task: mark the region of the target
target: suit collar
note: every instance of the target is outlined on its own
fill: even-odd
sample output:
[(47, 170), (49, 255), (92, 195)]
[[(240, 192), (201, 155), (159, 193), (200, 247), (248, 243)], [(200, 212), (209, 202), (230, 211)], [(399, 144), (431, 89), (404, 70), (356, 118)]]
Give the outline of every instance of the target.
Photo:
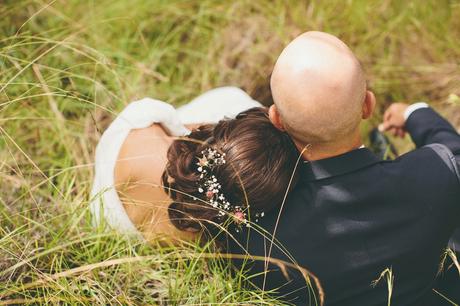
[(301, 177), (311, 181), (323, 179), (340, 175), (358, 170), (381, 161), (376, 155), (366, 148), (359, 148), (340, 155), (324, 159), (313, 161), (306, 161), (302, 164)]

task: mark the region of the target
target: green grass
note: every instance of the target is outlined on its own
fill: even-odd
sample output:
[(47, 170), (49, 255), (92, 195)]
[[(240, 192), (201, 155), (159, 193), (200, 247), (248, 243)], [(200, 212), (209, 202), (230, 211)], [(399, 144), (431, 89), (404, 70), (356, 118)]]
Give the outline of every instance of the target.
[[(180, 106), (205, 90), (222, 85), (239, 85), (255, 98), (265, 103), (271, 103), (268, 80), (274, 62), (285, 44), (299, 33), (313, 29), (331, 32), (346, 41), (357, 54), (367, 71), (369, 84), (376, 94), (379, 104), (376, 116), (363, 127), (363, 132), (377, 125), (384, 107), (393, 101), (427, 100), (460, 127), (460, 109), (451, 105), (460, 94), (460, 1), (375, 1), (355, 0), (308, 1), (254, 0), (216, 1), (141, 0), (119, 1), (21, 1), (5, 0), (0, 7), (0, 304), (36, 303), (101, 304), (209, 304), (213, 303), (276, 304), (267, 294), (246, 289), (246, 276), (239, 272), (232, 276), (228, 265), (218, 258), (207, 260), (202, 255), (213, 251), (211, 246), (191, 246), (173, 249), (131, 241), (126, 238), (92, 228), (87, 207), (91, 183), (94, 148), (100, 134), (114, 117), (128, 102), (148, 95)], [(410, 149), (410, 143), (407, 139), (397, 144), (401, 150)]]

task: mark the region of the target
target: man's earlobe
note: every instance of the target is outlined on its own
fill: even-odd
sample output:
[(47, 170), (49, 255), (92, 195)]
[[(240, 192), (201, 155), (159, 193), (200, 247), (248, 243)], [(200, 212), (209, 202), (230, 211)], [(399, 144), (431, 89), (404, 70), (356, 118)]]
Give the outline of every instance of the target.
[(277, 107), (274, 104), (269, 107), (269, 118), (272, 124), (278, 129), (282, 131), (285, 131), (285, 129), (280, 117)]
[(365, 100), (363, 104), (362, 117), (362, 119), (366, 119), (370, 118), (373, 113), (374, 109), (375, 109), (376, 101), (375, 95), (371, 91), (367, 90), (369, 91), (366, 91)]

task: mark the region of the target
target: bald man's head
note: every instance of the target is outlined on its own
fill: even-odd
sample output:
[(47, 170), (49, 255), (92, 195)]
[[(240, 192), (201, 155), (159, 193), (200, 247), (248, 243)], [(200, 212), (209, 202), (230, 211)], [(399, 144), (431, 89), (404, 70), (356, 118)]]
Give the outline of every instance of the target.
[(307, 32), (294, 39), (283, 51), (276, 62), (271, 79), (271, 89), (275, 104), (283, 124), (292, 137), (304, 143), (332, 143), (350, 135), (356, 131), (362, 118), (363, 105), (366, 95), (366, 86), (364, 73), (358, 60), (344, 43), (334, 36), (320, 32)]

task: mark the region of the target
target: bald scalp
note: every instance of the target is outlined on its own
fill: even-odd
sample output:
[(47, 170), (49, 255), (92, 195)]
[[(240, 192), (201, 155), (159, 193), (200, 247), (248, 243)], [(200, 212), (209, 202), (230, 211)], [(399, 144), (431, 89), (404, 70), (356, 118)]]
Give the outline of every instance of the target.
[(366, 93), (366, 85), (364, 73), (358, 60), (347, 46), (336, 37), (326, 33), (318, 32), (306, 32), (293, 40), (283, 51), (276, 62), (271, 79), (271, 89), (275, 104), (280, 115), (284, 126), (292, 137), (304, 143), (333, 143), (356, 132), (362, 117), (362, 109)]

